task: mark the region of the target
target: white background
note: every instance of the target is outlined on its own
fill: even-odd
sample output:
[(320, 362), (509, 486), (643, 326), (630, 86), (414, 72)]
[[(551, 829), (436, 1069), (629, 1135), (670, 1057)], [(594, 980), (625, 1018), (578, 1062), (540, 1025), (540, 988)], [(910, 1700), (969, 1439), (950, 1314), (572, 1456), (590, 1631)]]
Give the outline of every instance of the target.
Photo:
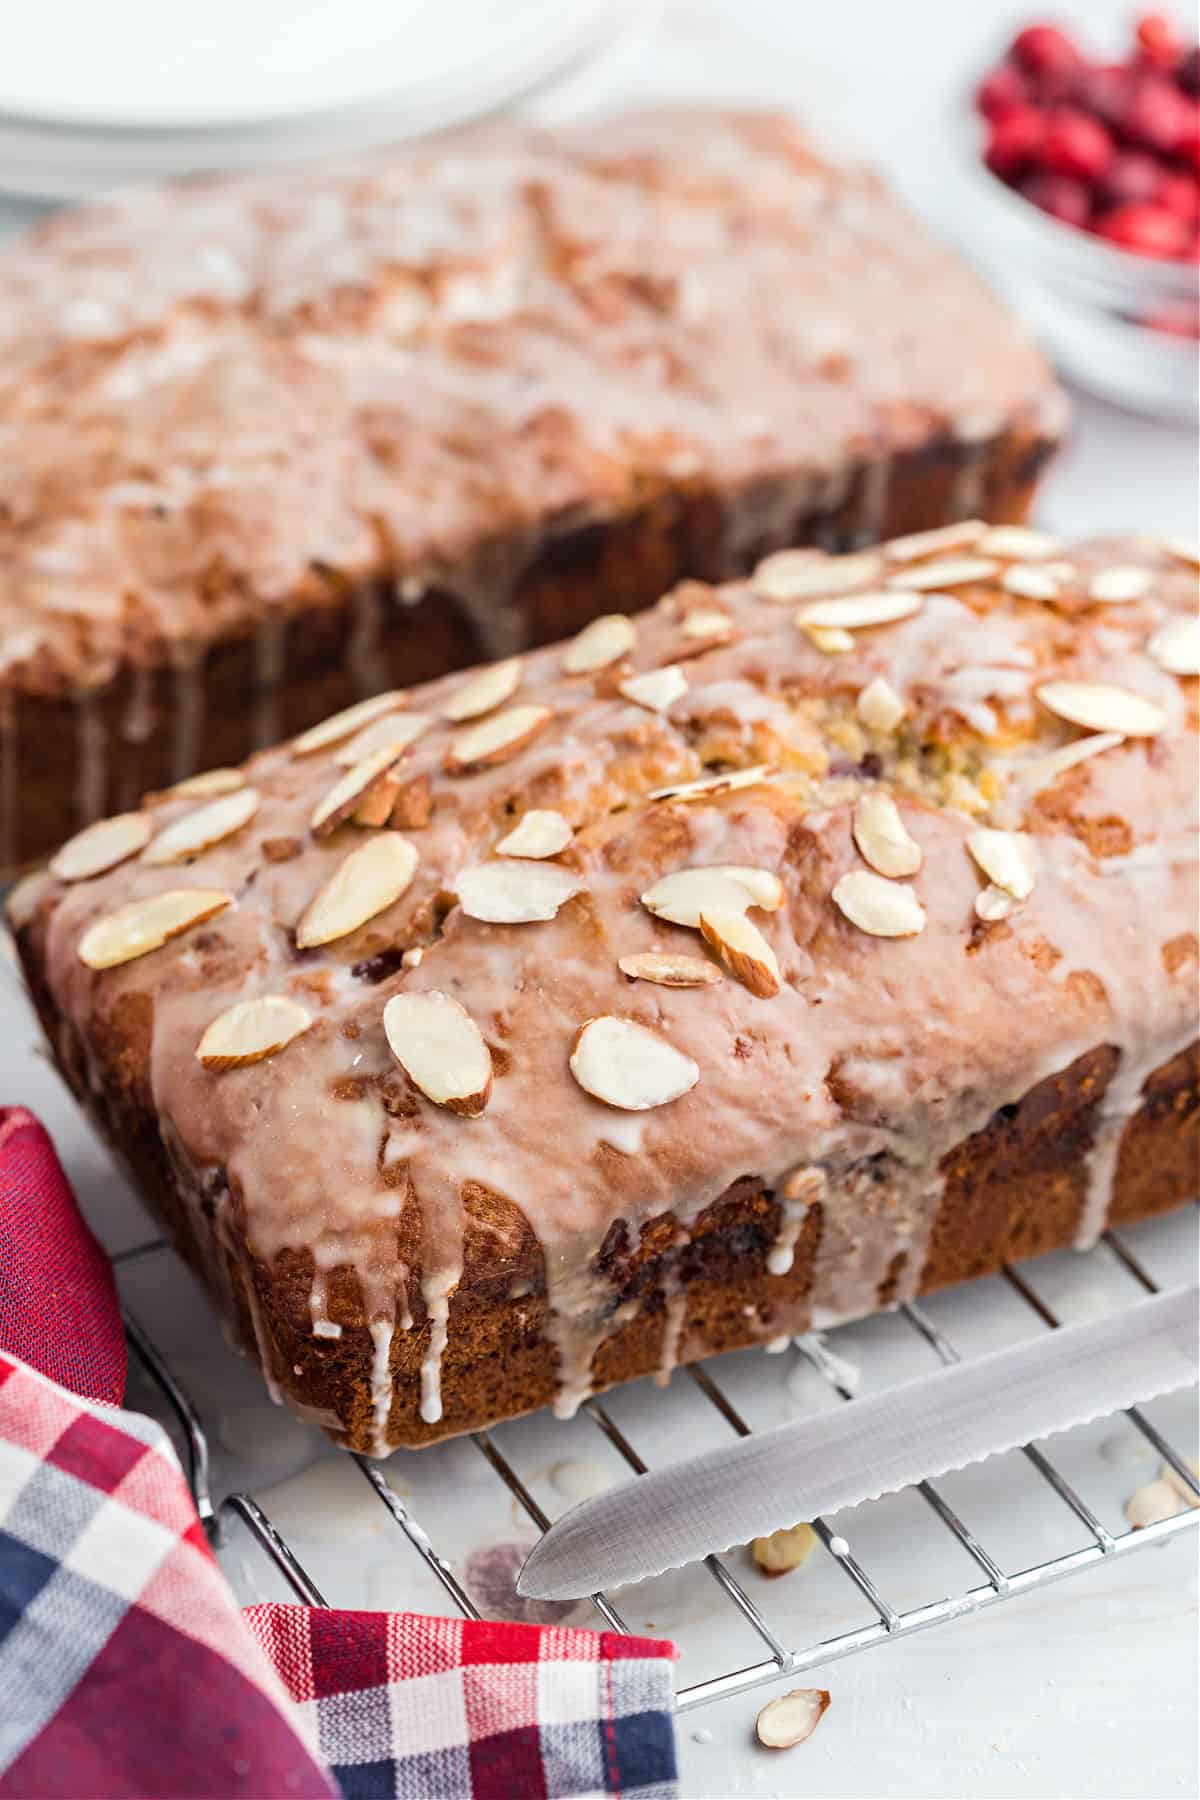
[[(830, 1687), (835, 1703), (811, 1743), (781, 1757), (756, 1750), (751, 1743), (753, 1716), (765, 1694), (740, 1696), (681, 1718), (679, 1735), (688, 1800), (728, 1795), (949, 1796), (1154, 1796), (1196, 1793), (1194, 1550), (1187, 1541), (1140, 1555), (983, 1615), (838, 1664), (814, 1678)], [(946, 120), (962, 70), (979, 67), (1025, 8), (982, 0), (832, 0), (831, 4), (786, 4), (784, 0), (691, 0), (666, 6), (662, 22), (538, 105), (547, 118), (665, 93), (780, 101), (865, 146), (942, 230), (956, 236), (969, 222), (956, 217), (946, 163)], [(1196, 534), (1195, 434), (1152, 422), (1078, 395), (1074, 438), (1043, 488), (1039, 518), (1067, 535), (1119, 525)], [(7, 983), (0, 993), (0, 1094), (35, 1106), (49, 1122), (88, 1205), (111, 1244), (136, 1241), (146, 1229), (46, 1068), (32, 1058), (33, 1033)], [(1093, 0), (1089, 6), (1055, 10), (1085, 17), (1099, 36), (1127, 15), (1125, 7)], [(202, 1374), (210, 1340), (202, 1316), (191, 1323), (191, 1366)], [(436, 1605), (401, 1589), (387, 1592), (388, 1604)], [(0, 229), (32, 210), (0, 201)], [(1154, 1472), (1152, 1464), (1123, 1472), (1126, 1490)], [(253, 1392), (238, 1414), (258, 1418)], [(990, 1496), (1002, 1518), (1006, 1497), (1002, 1487)]]

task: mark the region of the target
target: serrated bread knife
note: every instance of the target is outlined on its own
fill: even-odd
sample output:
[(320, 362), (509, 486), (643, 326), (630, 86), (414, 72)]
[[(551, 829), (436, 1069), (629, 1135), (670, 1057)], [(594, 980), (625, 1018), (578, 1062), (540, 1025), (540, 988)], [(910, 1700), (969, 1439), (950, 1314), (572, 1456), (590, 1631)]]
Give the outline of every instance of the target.
[(564, 1601), (638, 1581), (786, 1527), (852, 1506), (1189, 1385), (1197, 1379), (1199, 1289), (1193, 1287), (1136, 1302), (1115, 1313), (953, 1365), (829, 1411), (729, 1443), (722, 1448), (642, 1476), (572, 1507), (549, 1529), (527, 1560), (516, 1585), (525, 1597)]

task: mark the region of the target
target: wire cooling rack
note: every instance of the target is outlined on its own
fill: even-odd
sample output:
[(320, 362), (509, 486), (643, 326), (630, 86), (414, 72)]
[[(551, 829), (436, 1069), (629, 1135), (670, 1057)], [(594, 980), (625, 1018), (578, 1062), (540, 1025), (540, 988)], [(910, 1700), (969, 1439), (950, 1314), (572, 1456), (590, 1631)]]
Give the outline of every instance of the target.
[[(717, 1590), (717, 1616), (707, 1613), (704, 1629), (721, 1637), (721, 1613), (732, 1608), (762, 1653), (679, 1688), (678, 1707), (689, 1708), (836, 1660), (965, 1615), (1168, 1538), (1200, 1523), (1200, 1511), (1188, 1509), (1136, 1529), (1113, 1530), (1062, 1465), (1061, 1438), (1052, 1457), (1033, 1443), (1021, 1450), (1036, 1483), (1073, 1516), (1084, 1542), (1066, 1553), (1025, 1561), (1023, 1548), (989, 1549), (946, 1497), (944, 1487), (926, 1479), (910, 1490), (938, 1533), (946, 1533), (978, 1578), (949, 1593), (908, 1605), (892, 1604), (885, 1591), (888, 1584), (825, 1519), (811, 1521), (820, 1545), (845, 1585), (846, 1612), (866, 1613), (866, 1621), (805, 1641), (805, 1631), (773, 1621), (730, 1567), (731, 1556), (708, 1556), (705, 1567)], [(127, 1311), (127, 1329), (133, 1353), (164, 1396), (180, 1430), (198, 1513), (213, 1541), (219, 1543), (231, 1521), (239, 1520), (301, 1603), (316, 1606), (339, 1604), (338, 1594), (325, 1595), (280, 1526), (252, 1492), (237, 1489), (215, 1498), (207, 1423), (171, 1364)], [(388, 1521), (459, 1612), (470, 1619), (483, 1616), (477, 1601), (431, 1535), (433, 1515), (407, 1505), (389, 1475), (393, 1465), (352, 1458)], [(749, 1407), (730, 1397), (728, 1359), (678, 1370), (672, 1390), (655, 1397), (655, 1409), (680, 1405), (682, 1396), (701, 1403), (711, 1423), (740, 1436), (750, 1434)], [(513, 1511), (540, 1533), (552, 1522), (517, 1465), (498, 1440), (512, 1427), (502, 1426), (467, 1439), (512, 1499)], [(1023, 1327), (1056, 1329), (1062, 1320), (1046, 1294), (1042, 1264), (1003, 1270), (1003, 1285), (1021, 1310)], [(615, 1393), (587, 1401), (581, 1413), (627, 1470), (640, 1475), (647, 1467), (629, 1429), (618, 1422), (619, 1403)], [(1123, 1299), (1159, 1291), (1159, 1285), (1124, 1235), (1110, 1231), (1089, 1257), (1075, 1259), (1076, 1267), (1102, 1256), (1121, 1279)], [(819, 1379), (831, 1404), (853, 1403), (853, 1370), (819, 1338), (800, 1338), (792, 1349)], [(909, 1303), (890, 1316), (945, 1365), (960, 1360), (961, 1350), (935, 1319), (935, 1305)], [(1139, 1407), (1125, 1413), (1132, 1428), (1193, 1494), (1200, 1494), (1194, 1474), (1181, 1452)], [(119, 1254), (114, 1260), (123, 1269), (173, 1254), (164, 1239)], [(632, 1629), (609, 1595), (595, 1594), (592, 1603), (609, 1628), (621, 1633)]]

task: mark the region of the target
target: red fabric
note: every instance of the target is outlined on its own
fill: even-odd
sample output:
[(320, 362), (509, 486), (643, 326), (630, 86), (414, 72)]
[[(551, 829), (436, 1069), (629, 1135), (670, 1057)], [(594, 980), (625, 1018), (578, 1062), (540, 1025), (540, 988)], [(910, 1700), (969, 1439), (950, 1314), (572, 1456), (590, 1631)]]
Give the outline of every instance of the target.
[(25, 1107), (0, 1108), (0, 1350), (29, 1365), (75, 1394), (119, 1406), (125, 1387), (126, 1349), (112, 1271), (106, 1255), (82, 1218), (49, 1137), (37, 1119)]

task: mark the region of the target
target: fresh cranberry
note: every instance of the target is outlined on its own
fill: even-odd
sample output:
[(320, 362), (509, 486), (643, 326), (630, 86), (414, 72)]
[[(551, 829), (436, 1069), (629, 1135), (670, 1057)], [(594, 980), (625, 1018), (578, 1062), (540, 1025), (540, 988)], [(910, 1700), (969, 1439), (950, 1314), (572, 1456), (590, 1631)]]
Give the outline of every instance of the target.
[(1028, 83), (1013, 63), (1003, 63), (990, 72), (981, 82), (976, 94), (976, 108), (981, 115), (992, 121), (1003, 117), (1027, 103), (1029, 92)]
[(1089, 190), (1084, 183), (1068, 176), (1039, 170), (1026, 178), (1020, 185), (1020, 193), (1043, 211), (1067, 224), (1081, 228), (1087, 224), (1091, 210), (1091, 198)]
[(1161, 155), (1170, 155), (1186, 139), (1191, 121), (1191, 109), (1187, 101), (1170, 82), (1159, 76), (1152, 76), (1136, 84), (1121, 115), (1120, 130), (1126, 141)]
[(1193, 98), (1200, 97), (1200, 48), (1194, 48), (1183, 59), (1175, 71), (1176, 82), (1183, 92)]
[(1045, 117), (1035, 108), (1024, 107), (994, 122), (984, 160), (992, 172), (1005, 179), (1013, 176), (1034, 161), (1040, 151), (1045, 131)]
[(1163, 175), (1156, 198), (1159, 204), (1164, 207), (1185, 223), (1191, 225), (1200, 220), (1200, 184), (1194, 176), (1181, 172), (1168, 172)]
[(1183, 223), (1164, 207), (1151, 203), (1130, 203), (1116, 208), (1101, 216), (1096, 228), (1100, 235), (1123, 248), (1145, 256), (1171, 259), (1181, 257), (1186, 249), (1190, 236)]
[(1020, 66), (1035, 77), (1051, 75), (1068, 76), (1075, 73), (1083, 59), (1073, 41), (1060, 29), (1052, 25), (1032, 25), (1022, 30), (1013, 41), (1011, 54)]
[(1112, 207), (1127, 203), (1148, 201), (1156, 198), (1163, 179), (1163, 171), (1160, 162), (1146, 152), (1129, 150), (1117, 153), (1100, 184), (1101, 197), (1106, 205)]
[(1182, 57), (1183, 47), (1171, 19), (1165, 13), (1147, 13), (1138, 19), (1135, 26), (1135, 38), (1143, 58), (1148, 62), (1161, 69), (1173, 69)]
[(1040, 152), (1040, 159), (1047, 170), (1093, 183), (1102, 177), (1112, 160), (1114, 147), (1110, 136), (1103, 126), (1080, 111), (1064, 108), (1049, 115)]
[(1105, 65), (1097, 64), (1082, 68), (1074, 84), (1073, 98), (1078, 107), (1110, 127), (1115, 127), (1119, 122), (1127, 105), (1132, 82), (1129, 70), (1122, 64)]

